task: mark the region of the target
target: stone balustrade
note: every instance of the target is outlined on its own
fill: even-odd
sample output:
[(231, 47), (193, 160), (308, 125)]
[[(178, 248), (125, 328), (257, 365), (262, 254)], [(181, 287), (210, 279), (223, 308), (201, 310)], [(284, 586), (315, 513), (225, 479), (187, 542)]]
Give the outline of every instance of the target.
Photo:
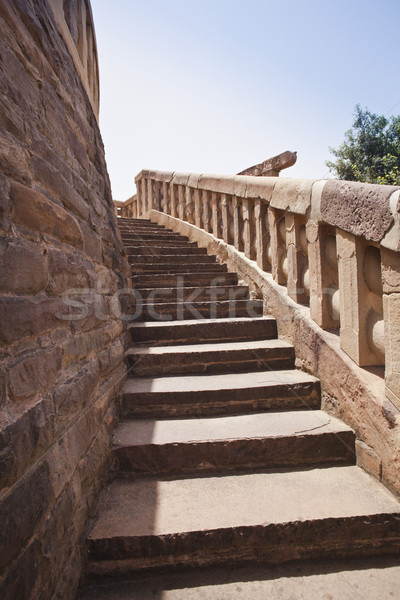
[(130, 198), (126, 202), (122, 202), (114, 200), (115, 213), (117, 217), (128, 218), (137, 218), (138, 214), (137, 203), (137, 196), (136, 194)]
[(340, 329), (340, 347), (361, 367), (385, 365), (386, 392), (389, 399), (400, 408), (400, 191), (396, 187), (327, 180), (288, 179), (271, 177), (204, 175), (154, 171), (142, 171), (136, 178), (137, 194), (119, 209), (124, 216), (147, 217), (153, 209), (194, 225), (233, 246), (251, 260), (256, 261), (259, 268), (270, 273), (277, 284), (286, 287), (288, 296), (296, 302), (309, 307), (311, 318), (323, 329)]

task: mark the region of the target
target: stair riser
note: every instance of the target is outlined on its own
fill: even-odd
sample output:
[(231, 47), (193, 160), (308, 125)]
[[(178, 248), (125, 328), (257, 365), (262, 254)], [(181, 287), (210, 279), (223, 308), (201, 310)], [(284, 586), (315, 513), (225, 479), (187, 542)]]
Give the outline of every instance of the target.
[(202, 248), (182, 246), (172, 246), (168, 247), (164, 246), (142, 246), (126, 246), (125, 249), (129, 260), (134, 260), (138, 256), (155, 256), (170, 255), (185, 256), (190, 255), (203, 256), (207, 255), (206, 249)]
[(204, 287), (204, 286), (194, 288), (180, 286), (173, 288), (163, 288), (161, 291), (156, 288), (144, 288), (140, 290), (140, 295), (143, 300), (149, 300), (158, 303), (165, 303), (181, 301), (189, 301), (194, 302), (202, 300), (206, 301), (215, 300), (243, 300), (248, 299), (249, 291), (247, 286), (231, 286), (227, 287), (219, 286)]
[(207, 416), (232, 415), (243, 413), (253, 413), (274, 410), (298, 410), (309, 409), (314, 410), (320, 408), (320, 386), (318, 382), (312, 383), (290, 385), (284, 384), (249, 389), (218, 390), (148, 393), (123, 393), (123, 411), (125, 417), (142, 418), (202, 417)]
[(157, 241), (162, 244), (166, 240), (174, 240), (189, 241), (189, 238), (185, 236), (181, 236), (177, 234), (162, 231), (160, 232), (153, 232), (155, 233), (150, 232), (130, 233), (129, 236), (122, 236), (123, 240), (130, 239), (138, 241), (153, 240)]
[(143, 356), (129, 355), (128, 360), (131, 375), (145, 377), (165, 375), (190, 374), (210, 374), (236, 372), (244, 372), (271, 369), (272, 370), (286, 370), (294, 367), (294, 349), (281, 349), (275, 351), (260, 349), (255, 352), (243, 350), (242, 351), (221, 353), (211, 352), (195, 355), (187, 354), (173, 355), (169, 354), (163, 355), (153, 355)]
[(184, 264), (175, 264), (171, 262), (169, 263), (147, 264), (137, 264), (131, 265), (132, 274), (172, 274), (200, 272), (206, 272), (214, 274), (227, 272), (227, 266), (216, 263)]
[(219, 565), (235, 565), (258, 562), (271, 565), (282, 564), (299, 559), (304, 560), (369, 556), (397, 553), (400, 549), (400, 517), (390, 514), (368, 516), (320, 519), (313, 521), (306, 521), (237, 527), (215, 530), (186, 532), (174, 534), (89, 540), (89, 575), (97, 579), (101, 577), (125, 576), (149, 570), (171, 566), (193, 567)]
[(150, 445), (114, 448), (113, 453), (115, 467), (120, 474), (129, 473), (138, 476), (153, 476), (157, 477), (208, 474), (222, 474), (230, 472), (283, 467), (314, 466), (328, 464), (355, 464), (354, 433), (346, 432), (320, 434), (259, 439), (247, 439), (206, 442), (175, 443), (160, 445)]
[(178, 264), (186, 265), (193, 264), (193, 268), (197, 268), (198, 265), (217, 264), (215, 256), (192, 254), (188, 254), (170, 255), (166, 254), (158, 255), (155, 252), (154, 254), (131, 256), (133, 255), (128, 256), (128, 261), (130, 265), (138, 266), (143, 265), (156, 265), (160, 263), (173, 265)]
[(227, 342), (234, 341), (254, 341), (259, 340), (272, 339), (277, 337), (277, 328), (276, 323), (273, 319), (266, 321), (257, 319), (257, 321), (237, 322), (231, 324), (224, 322), (220, 323), (216, 322), (210, 324), (205, 321), (204, 323), (176, 327), (171, 325), (170, 327), (161, 326), (157, 328), (145, 328), (132, 326), (129, 331), (131, 341), (134, 345), (141, 342), (154, 343), (158, 345), (165, 345), (169, 343), (192, 343), (195, 338), (199, 343), (204, 342), (223, 341)]
[(189, 242), (181, 239), (171, 240), (165, 239), (161, 240), (141, 240), (136, 237), (138, 236), (124, 237), (123, 235), (122, 240), (126, 248), (136, 248), (144, 246), (150, 249), (154, 247), (160, 247), (160, 245), (165, 248), (174, 247), (179, 247), (191, 249), (192, 248), (197, 248), (196, 242)]
[(183, 287), (204, 286), (208, 287), (212, 286), (229, 285), (234, 285), (238, 283), (237, 275), (233, 273), (195, 273), (194, 272), (179, 275), (169, 274), (142, 275), (138, 276), (133, 275), (131, 279), (134, 284), (136, 289), (148, 288), (150, 287), (159, 288), (183, 286)]
[(177, 307), (176, 303), (168, 304), (169, 303), (155, 305), (149, 304), (136, 305), (136, 311), (132, 309), (132, 321), (167, 321), (176, 320), (209, 319), (247, 317), (255, 318), (263, 316), (263, 306), (261, 302), (244, 300), (232, 301), (222, 301), (224, 302), (192, 303), (182, 303)]

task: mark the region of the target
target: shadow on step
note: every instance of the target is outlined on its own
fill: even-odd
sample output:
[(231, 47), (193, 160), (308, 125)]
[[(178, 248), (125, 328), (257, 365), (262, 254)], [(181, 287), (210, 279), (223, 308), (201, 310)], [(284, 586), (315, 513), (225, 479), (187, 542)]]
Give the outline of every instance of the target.
[(187, 570), (165, 575), (159, 573), (145, 579), (88, 587), (81, 600), (267, 600), (352, 600), (358, 599), (369, 600), (397, 598), (400, 587), (400, 562), (398, 556), (384, 557), (350, 560), (323, 561), (303, 564), (295, 563), (283, 566), (272, 567), (262, 566)]

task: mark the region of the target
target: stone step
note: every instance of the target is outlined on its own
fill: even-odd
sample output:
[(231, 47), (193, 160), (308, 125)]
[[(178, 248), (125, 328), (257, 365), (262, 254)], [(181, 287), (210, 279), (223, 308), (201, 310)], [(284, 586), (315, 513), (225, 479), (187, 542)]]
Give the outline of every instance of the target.
[(165, 254), (159, 255), (149, 253), (151, 254), (130, 255), (128, 258), (129, 264), (136, 266), (145, 265), (169, 264), (188, 265), (192, 265), (195, 270), (198, 265), (219, 264), (216, 259), (216, 257), (205, 254), (201, 254), (183, 253), (178, 255), (172, 254)]
[(198, 271), (213, 273), (218, 273), (227, 272), (227, 268), (226, 264), (204, 262), (204, 263), (181, 263), (177, 261), (173, 262), (163, 262), (159, 262), (154, 264), (137, 264), (131, 265), (133, 273), (169, 273), (173, 274), (184, 273), (192, 273)]
[(132, 275), (131, 278), (134, 285), (135, 289), (139, 289), (152, 287), (156, 288), (175, 287), (180, 286), (180, 287), (206, 286), (235, 285), (238, 281), (237, 273), (221, 272), (223, 273), (207, 272), (192, 272), (177, 274), (173, 274), (163, 273)]
[(117, 220), (118, 225), (129, 223), (127, 224), (134, 224), (136, 223), (146, 225), (146, 224), (153, 225), (154, 225), (154, 221), (153, 223), (150, 219), (135, 218), (131, 217), (119, 217)]
[(128, 260), (131, 257), (151, 255), (155, 256), (168, 255), (207, 255), (207, 252), (205, 248), (200, 248), (196, 246), (167, 246), (156, 245), (150, 246), (142, 244), (134, 246), (129, 246), (125, 245), (125, 250), (128, 256)]
[(273, 371), (268, 370), (246, 373), (235, 373), (211, 375), (194, 375), (142, 378), (129, 378), (124, 386), (123, 395), (123, 412), (126, 418), (149, 418), (196, 417), (214, 415), (232, 415), (246, 412), (250, 413), (274, 410), (311, 410), (320, 408), (320, 383), (317, 379), (303, 372), (292, 370)]
[(294, 367), (294, 347), (280, 339), (239, 342), (218, 342), (210, 344), (207, 343), (181, 346), (157, 346), (145, 345), (127, 350), (126, 357), (132, 374), (144, 377), (170, 374), (215, 373), (244, 372), (269, 369), (280, 370), (286, 370)]
[(138, 246), (145, 246), (149, 248), (155, 246), (157, 247), (161, 245), (164, 247), (179, 247), (196, 248), (198, 247), (196, 243), (183, 240), (179, 239), (162, 239), (161, 241), (157, 239), (143, 240), (137, 238), (137, 236), (126, 236), (122, 238), (122, 240), (126, 248), (135, 248)]
[(322, 411), (292, 411), (294, 412), (263, 413), (225, 417), (210, 417), (201, 419), (147, 420), (132, 420), (121, 422), (114, 434), (113, 454), (115, 469), (122, 473), (129, 473), (139, 476), (176, 476), (193, 474), (237, 472), (245, 470), (332, 464), (355, 464), (355, 441), (354, 432), (340, 421)]
[(146, 573), (129, 581), (115, 581), (98, 583), (94, 581), (87, 585), (80, 600), (326, 600), (358, 600), (397, 599), (400, 586), (400, 567), (397, 557), (389, 556), (372, 557), (306, 561), (291, 564), (246, 566), (182, 569), (178, 570), (174, 569), (167, 573)]
[(156, 287), (140, 288), (140, 298), (158, 303), (184, 301), (189, 300), (193, 302), (203, 300), (223, 300), (248, 299), (249, 295), (249, 290), (247, 285), (236, 285), (232, 286), (212, 286), (190, 287), (179, 286), (173, 287), (165, 287), (160, 290)]
[(146, 320), (159, 322), (162, 321), (202, 319), (210, 319), (244, 317), (250, 317), (257, 318), (263, 316), (263, 301), (247, 299), (243, 300), (237, 300), (204, 301), (194, 302), (185, 301), (181, 302), (143, 302), (135, 304), (135, 316), (132, 320), (142, 321)]
[(171, 231), (170, 229), (166, 229), (165, 226), (158, 225), (153, 223), (145, 224), (129, 224), (127, 223), (119, 225), (119, 232), (126, 232), (149, 231)]
[(150, 322), (134, 323), (128, 326), (128, 330), (131, 342), (136, 345), (140, 343), (150, 343), (154, 345), (165, 345), (173, 343), (190, 344), (195, 340), (199, 343), (204, 342), (223, 341), (227, 342), (234, 341), (239, 341), (272, 339), (277, 337), (277, 329), (276, 320), (269, 315), (255, 319), (246, 317), (213, 319), (185, 320), (162, 322)]
[(98, 519), (88, 537), (89, 573), (92, 577), (128, 576), (145, 570), (170, 566), (198, 566), (234, 564), (258, 561), (270, 564), (286, 563), (299, 558), (304, 559), (377, 555), (400, 550), (400, 503), (386, 489), (356, 466), (336, 466), (327, 468), (209, 477), (174, 479), (115, 480), (105, 491), (100, 502)]
[(183, 236), (179, 234), (173, 233), (167, 230), (158, 231), (151, 232), (144, 231), (136, 234), (135, 232), (129, 232), (129, 236), (123, 236), (123, 241), (126, 241), (127, 237), (134, 239), (138, 241), (155, 240), (164, 243), (164, 240), (172, 240), (189, 241), (189, 238), (187, 236)]

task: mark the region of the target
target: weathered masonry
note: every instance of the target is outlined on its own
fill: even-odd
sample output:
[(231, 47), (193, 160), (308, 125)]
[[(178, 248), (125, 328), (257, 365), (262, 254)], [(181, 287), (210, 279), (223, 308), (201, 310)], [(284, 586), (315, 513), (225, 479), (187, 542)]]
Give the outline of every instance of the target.
[[(93, 21), (89, 0), (1, 0), (0, 11), (0, 598), (6, 600), (77, 599), (83, 580), (135, 575), (170, 565), (230, 564), (260, 558), (269, 563), (301, 558), (350, 556), (399, 553), (400, 415), (400, 189), (391, 187), (270, 177), (205, 175), (143, 171), (136, 178), (137, 194), (125, 203), (113, 203), (98, 123), (99, 98), (98, 65)], [(296, 158), (290, 152), (282, 163), (278, 157), (251, 168), (253, 175), (276, 174)], [(109, 591), (87, 588), (85, 598), (110, 599)], [(281, 503), (295, 494), (298, 505)], [(183, 500), (175, 511), (175, 497)]]
[(3, 0), (0, 4), (0, 391), (0, 595), (3, 600), (37, 598), (75, 598), (85, 553), (81, 545), (89, 511), (95, 504), (103, 473), (108, 470), (110, 434), (115, 419), (117, 399), (125, 376), (122, 324), (110, 307), (117, 288), (126, 286), (128, 270), (116, 224), (103, 149), (96, 116), (98, 109), (98, 85), (96, 47), (89, 3), (85, 1)]

